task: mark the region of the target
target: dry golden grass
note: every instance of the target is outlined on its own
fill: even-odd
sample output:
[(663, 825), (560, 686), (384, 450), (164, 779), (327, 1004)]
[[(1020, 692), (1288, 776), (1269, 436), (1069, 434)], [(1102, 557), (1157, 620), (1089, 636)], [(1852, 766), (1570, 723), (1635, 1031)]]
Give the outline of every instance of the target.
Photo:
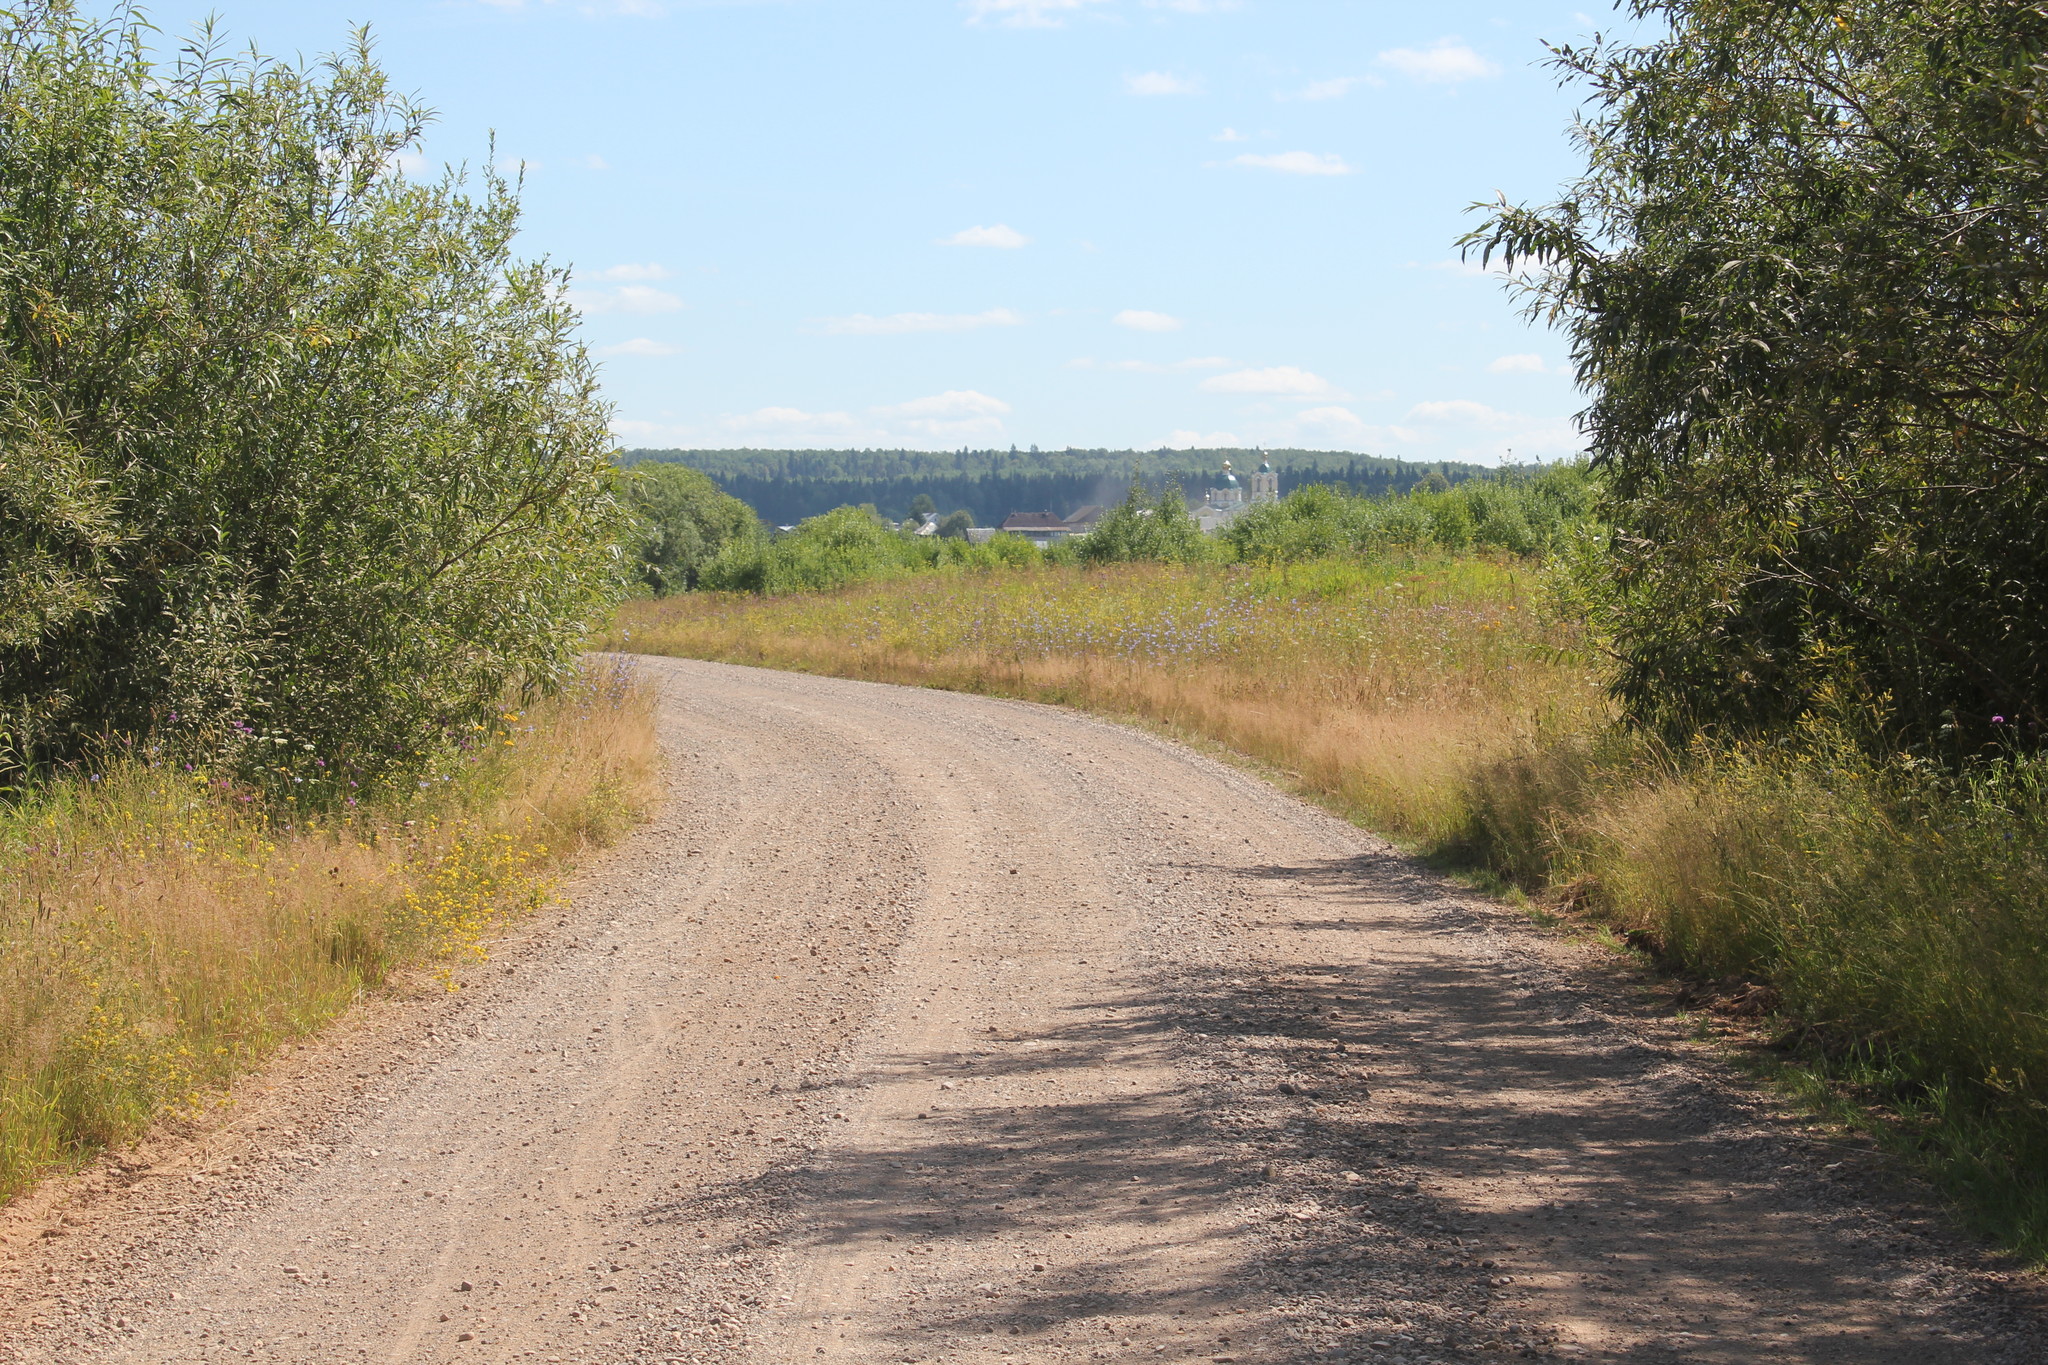
[(1543, 610), (1540, 575), (1516, 559), (1423, 557), (1361, 565), (1326, 563), (1286, 568), (1133, 565), (1091, 570), (1056, 568), (929, 574), (822, 595), (773, 598), (701, 593), (624, 606), (607, 646), (1037, 699), (1146, 719), (1270, 763), (1379, 828), (1422, 846), (1453, 842), (1468, 825), (1468, 774), (1549, 725), (1599, 723), (1606, 703), (1589, 670), (1576, 659), (1577, 631)]
[(0, 816), (0, 1201), (21, 1191), (41, 1172), (133, 1135), (166, 1110), (198, 1104), (220, 1083), (286, 1040), (309, 1033), (397, 972), (445, 979), (454, 962), (481, 954), (495, 923), (549, 898), (554, 876), (584, 850), (611, 841), (652, 798), (655, 769), (651, 698), (618, 666), (595, 666), (574, 689), (523, 714), (508, 712), (492, 743), (451, 764), (422, 792), (338, 819), (277, 817), (179, 765), (123, 761), (61, 781)]

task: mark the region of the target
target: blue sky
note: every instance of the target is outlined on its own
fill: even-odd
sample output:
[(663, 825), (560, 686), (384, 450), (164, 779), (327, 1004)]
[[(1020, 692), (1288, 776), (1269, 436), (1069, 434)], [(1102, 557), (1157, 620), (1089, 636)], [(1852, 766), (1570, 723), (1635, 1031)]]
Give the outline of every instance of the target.
[(1337, 0), (821, 0), (712, 4), (667, 0), (215, 1), (152, 8), (168, 35), (211, 9), (233, 35), (281, 56), (336, 48), (351, 22), (370, 22), (393, 78), (439, 112), (426, 159), (481, 162), (494, 130), (501, 160), (526, 162), (524, 252), (574, 264), (577, 296), (624, 444), (697, 447), (1294, 445), (1424, 459), (1556, 458), (1574, 451), (1577, 396), (1557, 337), (1525, 324), (1497, 281), (1459, 264), (1453, 245), (1477, 199), (1547, 199), (1575, 168), (1567, 131), (1577, 97), (1557, 88), (1540, 42), (1580, 39), (1596, 25), (1588, 11), (1540, 3), (1342, 3)]

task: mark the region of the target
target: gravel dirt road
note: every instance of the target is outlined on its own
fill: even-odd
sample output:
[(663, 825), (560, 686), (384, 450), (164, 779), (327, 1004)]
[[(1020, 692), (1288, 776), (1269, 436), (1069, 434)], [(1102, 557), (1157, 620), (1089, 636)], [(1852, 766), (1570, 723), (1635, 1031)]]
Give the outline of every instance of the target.
[(217, 1121), (159, 1137), (0, 1213), (0, 1362), (580, 1362), (859, 1363), (1471, 1361), (1527, 1356), (1639, 1362), (2039, 1362), (2048, 1359), (2039, 1281), (1977, 1251), (1864, 1149), (1784, 1116), (1647, 1003), (1629, 966), (1461, 893), (1368, 836), (1229, 767), (1143, 733), (1041, 706), (689, 662), (647, 659), (675, 775), (672, 802), (453, 995), (381, 1001), (251, 1079)]

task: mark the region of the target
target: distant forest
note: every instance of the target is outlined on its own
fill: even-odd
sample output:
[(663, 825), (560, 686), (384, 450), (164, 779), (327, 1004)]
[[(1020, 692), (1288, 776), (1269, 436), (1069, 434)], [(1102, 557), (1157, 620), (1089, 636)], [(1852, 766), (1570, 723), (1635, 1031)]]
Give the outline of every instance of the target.
[(1149, 483), (1177, 480), (1192, 499), (1220, 481), (1225, 459), (1242, 475), (1267, 458), (1280, 474), (1283, 492), (1310, 482), (1328, 484), (1355, 494), (1377, 496), (1407, 492), (1435, 472), (1451, 485), (1493, 472), (1481, 466), (1449, 462), (1416, 463), (1344, 452), (1235, 449), (1120, 451), (1104, 449), (1012, 450), (907, 451), (903, 450), (630, 450), (620, 453), (621, 464), (655, 461), (681, 463), (703, 471), (724, 491), (745, 502), (770, 525), (789, 525), (840, 506), (870, 504), (890, 519), (903, 519), (918, 494), (929, 496), (941, 514), (967, 509), (979, 525), (997, 525), (1013, 511), (1045, 511), (1065, 517), (1086, 504), (1108, 504), (1122, 499), (1135, 475)]

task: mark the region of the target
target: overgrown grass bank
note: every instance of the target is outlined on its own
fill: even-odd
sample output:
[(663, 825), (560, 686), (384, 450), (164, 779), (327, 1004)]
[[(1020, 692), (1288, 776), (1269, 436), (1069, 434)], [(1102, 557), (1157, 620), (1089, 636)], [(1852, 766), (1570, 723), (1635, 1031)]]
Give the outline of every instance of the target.
[(1819, 728), (1773, 746), (1674, 753), (1618, 725), (1576, 624), (1547, 605), (1545, 575), (1527, 560), (1435, 554), (1277, 566), (1142, 565), (929, 574), (808, 596), (689, 595), (623, 606), (610, 647), (1023, 697), (1146, 718), (1278, 766), (1368, 825), (1443, 859), (1486, 869), (1536, 894), (1584, 908), (1780, 1027), (1791, 1061), (1895, 1142), (1914, 1148), (1991, 1234), (2036, 1260), (2048, 1255), (2048, 788), (2041, 765), (2013, 759), (1960, 777), (1906, 762), (1879, 765)]
[(284, 1041), (310, 1033), (396, 973), (440, 973), (481, 955), (496, 925), (550, 898), (554, 877), (582, 851), (611, 842), (651, 799), (655, 777), (651, 699), (623, 668), (591, 666), (574, 687), (526, 712), (508, 711), (427, 772), (408, 796), (381, 800), (340, 817), (281, 814), (230, 777), (180, 763), (129, 756), (56, 781), (0, 814), (0, 1201), (22, 1192), (42, 1173), (137, 1134), (160, 1114), (193, 1105)]

